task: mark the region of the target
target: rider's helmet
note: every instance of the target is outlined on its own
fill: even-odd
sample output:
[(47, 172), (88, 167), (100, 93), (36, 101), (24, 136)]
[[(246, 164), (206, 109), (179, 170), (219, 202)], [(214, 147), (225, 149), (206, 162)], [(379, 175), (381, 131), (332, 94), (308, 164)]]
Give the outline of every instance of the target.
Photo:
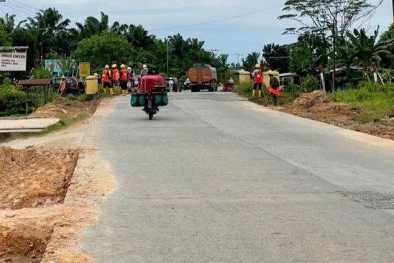
[(105, 65), (105, 69), (109, 69), (109, 65), (107, 65), (109, 64)]
[(255, 64), (255, 68), (259, 69), (260, 68), (260, 64)]

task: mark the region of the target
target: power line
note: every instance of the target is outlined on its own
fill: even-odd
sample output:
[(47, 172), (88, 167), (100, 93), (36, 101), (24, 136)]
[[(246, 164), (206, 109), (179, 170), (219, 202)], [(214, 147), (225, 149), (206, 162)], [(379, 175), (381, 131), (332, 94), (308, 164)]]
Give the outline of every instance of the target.
[(25, 6), (32, 10), (34, 10), (34, 12), (39, 11), (39, 9), (37, 9), (37, 8), (26, 4), (15, 0), (7, 0), (10, 1), (15, 2), (23, 6)]
[[(22, 6), (20, 6), (9, 1), (7, 3), (11, 5), (16, 7), (17, 8), (21, 9), (21, 12), (23, 12), (27, 14), (26, 12), (28, 12), (30, 14), (34, 14), (36, 13), (30, 10), (32, 9), (28, 9)], [(10, 6), (7, 7), (11, 8)], [(26, 11), (23, 11), (24, 10)]]
[(256, 14), (263, 12), (268, 11), (279, 8), (283, 7), (280, 5), (281, 6), (277, 6), (249, 13), (246, 13), (241, 15), (214, 20), (192, 24), (181, 26), (172, 27), (157, 29), (147, 30), (150, 31), (160, 31), (176, 29), (191, 27), (208, 24), (219, 22), (236, 19), (239, 18), (251, 15)]

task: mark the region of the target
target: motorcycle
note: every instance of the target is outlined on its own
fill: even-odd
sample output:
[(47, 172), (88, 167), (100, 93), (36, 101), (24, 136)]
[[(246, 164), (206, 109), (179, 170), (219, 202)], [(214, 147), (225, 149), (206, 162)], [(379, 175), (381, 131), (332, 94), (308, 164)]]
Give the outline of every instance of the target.
[(145, 111), (148, 115), (150, 120), (152, 120), (154, 115), (159, 111), (159, 106), (164, 106), (168, 104), (168, 97), (164, 80), (163, 76), (157, 75), (145, 75), (140, 78), (138, 88), (131, 96), (131, 107), (143, 107), (143, 111)]

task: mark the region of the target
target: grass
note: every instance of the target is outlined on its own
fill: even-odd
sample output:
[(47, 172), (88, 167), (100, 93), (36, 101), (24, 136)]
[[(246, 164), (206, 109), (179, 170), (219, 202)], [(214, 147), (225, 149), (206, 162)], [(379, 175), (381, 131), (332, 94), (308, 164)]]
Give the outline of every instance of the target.
[(328, 95), (329, 97), (338, 101), (350, 104), (353, 108), (360, 109), (360, 113), (354, 119), (363, 123), (373, 121), (379, 121), (383, 118), (389, 115), (394, 113), (394, 85), (386, 84), (384, 86), (380, 84), (363, 82), (365, 83), (360, 83), (359, 88), (345, 91), (338, 91)]
[(47, 127), (42, 130), (43, 131), (38, 132), (23, 134), (24, 137), (37, 137), (46, 135), (52, 132), (53, 132), (64, 129), (76, 123), (86, 120), (88, 116), (84, 114), (83, 114), (73, 117), (69, 117), (61, 118), (58, 122)]
[[(394, 114), (394, 84), (385, 84), (385, 86), (379, 83), (361, 82), (357, 88), (344, 91), (339, 91), (332, 93), (328, 93), (328, 97), (333, 100), (346, 103), (357, 109), (359, 113), (353, 117), (354, 120), (363, 123), (372, 122), (378, 122), (382, 119), (391, 114)], [(264, 105), (265, 103), (264, 98), (253, 97), (251, 96), (252, 92), (253, 82), (238, 84), (232, 91), (242, 96), (246, 97), (250, 100), (258, 104)], [(283, 91), (278, 99), (278, 105), (283, 105), (288, 104), (295, 100), (300, 95), (300, 88), (295, 87)], [(268, 104), (272, 104), (272, 99), (267, 90), (263, 86)]]
[[(247, 83), (242, 83), (238, 84), (234, 87), (233, 92), (245, 97), (254, 102), (261, 105), (265, 105), (265, 101), (263, 97), (259, 98), (260, 97), (252, 97), (253, 84), (254, 83), (251, 82)], [(286, 104), (292, 102), (296, 97), (297, 99), (298, 95), (292, 92), (289, 92), (285, 90), (281, 94), (278, 98), (278, 105), (281, 105)], [(273, 105), (273, 100), (269, 92), (263, 84), (262, 88), (264, 93), (266, 97), (267, 104), (272, 105)]]

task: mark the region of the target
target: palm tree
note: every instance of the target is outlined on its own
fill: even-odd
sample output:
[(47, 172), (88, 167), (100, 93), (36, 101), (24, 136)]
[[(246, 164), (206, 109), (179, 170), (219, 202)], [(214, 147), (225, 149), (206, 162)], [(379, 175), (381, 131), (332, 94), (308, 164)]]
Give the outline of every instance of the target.
[(377, 30), (375, 30), (373, 35), (368, 37), (366, 33), (365, 29), (358, 30), (354, 28), (353, 34), (349, 32), (347, 35), (353, 48), (355, 53), (355, 57), (360, 63), (363, 67), (364, 73), (366, 76), (369, 67), (372, 62), (379, 62), (381, 59), (380, 55), (386, 55), (391, 56), (391, 52), (389, 51), (388, 46), (393, 41), (385, 41), (377, 42), (378, 32), (379, 27)]
[(0, 24), (3, 25), (5, 30), (8, 34), (12, 34), (14, 31), (15, 30), (20, 29), (22, 24), (26, 22), (26, 20), (24, 20), (18, 23), (19, 24), (15, 26), (15, 20), (16, 14), (10, 15), (7, 13), (4, 18), (2, 16), (0, 19)]
[(125, 28), (124, 36), (131, 45), (138, 48), (149, 49), (149, 48), (154, 46), (155, 42), (154, 41), (154, 37), (150, 35), (148, 35), (148, 31), (147, 31), (140, 25), (137, 26), (130, 24), (126, 30)]
[(109, 31), (109, 20), (108, 15), (107, 15), (102, 12), (101, 13), (101, 18), (99, 21), (97, 18), (90, 16), (86, 18), (84, 24), (78, 23), (79, 22), (76, 23), (77, 29), (71, 29), (73, 35), (79, 39), (80, 40), (87, 38), (89, 38), (95, 35), (99, 35), (105, 31)]
[(41, 48), (41, 58), (45, 58), (47, 54), (52, 52), (57, 53), (63, 53), (64, 50), (69, 49), (66, 45), (63, 40), (65, 36), (68, 32), (67, 27), (71, 21), (68, 19), (62, 20), (62, 16), (56, 9), (52, 8), (47, 8), (49, 9), (39, 11), (34, 18), (29, 17), (26, 26), (29, 29), (35, 31), (37, 39), (37, 43), (39, 43)]

